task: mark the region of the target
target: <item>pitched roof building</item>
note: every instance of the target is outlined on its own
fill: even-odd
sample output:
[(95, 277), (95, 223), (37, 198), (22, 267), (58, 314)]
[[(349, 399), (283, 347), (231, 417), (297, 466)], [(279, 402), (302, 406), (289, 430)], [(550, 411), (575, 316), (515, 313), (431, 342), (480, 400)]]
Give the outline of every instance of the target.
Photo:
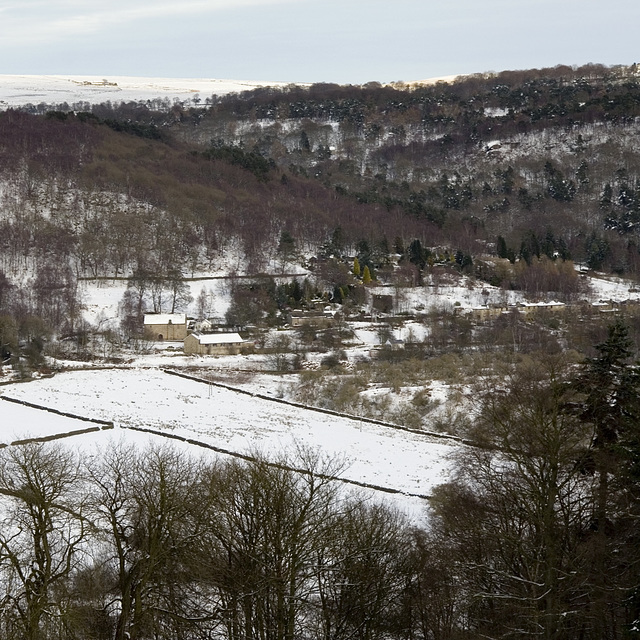
[(187, 334), (187, 319), (186, 314), (181, 313), (177, 314), (166, 314), (159, 313), (155, 314), (144, 314), (144, 327), (156, 340), (169, 340), (173, 341), (184, 340)]
[(240, 353), (242, 349), (247, 343), (238, 333), (218, 333), (202, 334), (194, 332), (185, 337), (184, 342), (184, 350), (187, 354), (210, 355), (232, 355)]

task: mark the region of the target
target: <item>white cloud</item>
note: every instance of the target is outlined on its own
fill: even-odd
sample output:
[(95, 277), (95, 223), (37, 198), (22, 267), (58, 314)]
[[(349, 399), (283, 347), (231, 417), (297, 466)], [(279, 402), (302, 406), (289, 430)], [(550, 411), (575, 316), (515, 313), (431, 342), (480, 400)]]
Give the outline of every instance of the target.
[(122, 0), (112, 0), (107, 10), (103, 1), (69, 0), (60, 0), (52, 2), (43, 2), (39, 0), (25, 0), (21, 3), (0, 1), (0, 13), (4, 14), (0, 28), (0, 40), (5, 44), (51, 43), (76, 36), (85, 36), (102, 32), (117, 26), (123, 26), (145, 20), (163, 19), (175, 17), (190, 17), (209, 14), (216, 11), (255, 6), (301, 3), (308, 0), (185, 0), (178, 2), (139, 0), (130, 1)]

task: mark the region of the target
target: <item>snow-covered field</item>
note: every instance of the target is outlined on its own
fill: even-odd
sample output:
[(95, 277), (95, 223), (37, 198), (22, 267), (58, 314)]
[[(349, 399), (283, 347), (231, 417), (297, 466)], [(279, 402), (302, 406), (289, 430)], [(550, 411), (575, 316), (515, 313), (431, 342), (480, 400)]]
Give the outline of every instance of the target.
[[(33, 438), (40, 438), (84, 430), (93, 426), (98, 427), (85, 421), (51, 413), (35, 408), (9, 402), (1, 402), (0, 407), (2, 418), (2, 425), (0, 429), (0, 444), (10, 444), (16, 441)], [(5, 393), (9, 389), (13, 390), (17, 387), (4, 387), (4, 393), (0, 392), (0, 396), (11, 397), (11, 393)]]
[(636, 301), (640, 301), (640, 288), (636, 283), (617, 277), (602, 274), (598, 274), (597, 277), (589, 277), (589, 285), (592, 292), (592, 296), (595, 301), (610, 301), (621, 302), (629, 300)]
[[(279, 81), (273, 82), (202, 78), (179, 78), (112, 76), (38, 75), (0, 75), (0, 109), (22, 106), (29, 104), (58, 104), (66, 102), (70, 105), (83, 102), (98, 104), (109, 101), (115, 103), (134, 101), (139, 102), (168, 99), (172, 104), (174, 100), (182, 102), (200, 102), (205, 104), (208, 98), (247, 91), (266, 86), (283, 87), (293, 83)], [(459, 76), (447, 76), (405, 83), (408, 86), (431, 84), (442, 81), (448, 82)], [(294, 82), (299, 86), (308, 86), (308, 83)]]
[(156, 78), (115, 76), (11, 75), (0, 75), (0, 109), (31, 104), (57, 104), (65, 102), (70, 105), (83, 102), (98, 104), (109, 101), (115, 103), (134, 101), (137, 102), (167, 98), (172, 104), (175, 99), (181, 102), (199, 100), (203, 103), (212, 96), (246, 91), (265, 86), (287, 86), (285, 82), (258, 82), (201, 78)]
[[(428, 495), (434, 487), (446, 480), (453, 464), (451, 457), (462, 446), (455, 441), (434, 438), (426, 434), (411, 433), (361, 421), (290, 406), (173, 376), (156, 369), (132, 369), (65, 372), (50, 378), (0, 388), (0, 395), (85, 417), (115, 422), (115, 430), (73, 437), (69, 440), (86, 447), (96, 442), (131, 436), (128, 427), (141, 427), (197, 440), (222, 449), (244, 454), (260, 453), (272, 458), (287, 452), (294, 454), (297, 447), (307, 448), (346, 462), (342, 478), (417, 495)], [(2, 401), (3, 420), (0, 442), (8, 443), (28, 436), (37, 437), (85, 428), (93, 425), (51, 413)], [(396, 502), (415, 513), (424, 507), (423, 501), (399, 495)]]

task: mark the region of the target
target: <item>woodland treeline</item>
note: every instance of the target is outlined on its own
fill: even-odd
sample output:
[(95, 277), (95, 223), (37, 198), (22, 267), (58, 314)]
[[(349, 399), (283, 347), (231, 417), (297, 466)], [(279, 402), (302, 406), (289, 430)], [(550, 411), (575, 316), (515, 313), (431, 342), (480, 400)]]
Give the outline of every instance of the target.
[(498, 234), (504, 235), (517, 254), (523, 238), (530, 232), (543, 236), (549, 231), (568, 248), (574, 259), (611, 269), (635, 273), (638, 242), (635, 227), (638, 220), (638, 175), (635, 143), (640, 92), (636, 67), (609, 69), (596, 65), (572, 69), (567, 67), (462, 77), (453, 82), (417, 87), (368, 85), (357, 87), (316, 85), (309, 88), (267, 89), (222, 98), (194, 124), (186, 121), (173, 127), (183, 138), (205, 144), (208, 136), (259, 151), (284, 168), (313, 177), (362, 203), (380, 203), (390, 210), (398, 209), (413, 217), (430, 220), (442, 228), (450, 244), (477, 254), (479, 238), (493, 242)]
[(50, 443), (6, 447), (0, 453), (0, 634), (8, 640), (209, 639), (290, 640), (308, 638), (380, 640), (384, 638), (450, 640), (478, 638), (612, 639), (637, 637), (640, 613), (639, 446), (640, 378), (625, 324), (616, 322), (591, 357), (576, 369), (557, 357), (513, 367), (482, 390), (470, 445), (461, 448), (456, 476), (435, 491), (425, 510), (429, 517), (425, 527), (366, 495), (348, 494), (333, 477), (344, 471), (346, 461), (326, 459), (306, 449), (279, 460), (215, 460), (193, 457), (177, 447), (134, 448), (125, 443), (111, 445), (97, 455)]
[(250, 154), (213, 149), (201, 154), (183, 145), (172, 145), (115, 131), (104, 125), (83, 122), (77, 117), (51, 118), (8, 112), (0, 115), (0, 134), (2, 138), (2, 261), (5, 272), (13, 271), (31, 258), (41, 261), (51, 254), (70, 262), (75, 273), (84, 276), (128, 275), (139, 265), (171, 266), (189, 273), (208, 264), (232, 243), (238, 243), (244, 268), (259, 272), (274, 251), (283, 228), (294, 236), (301, 247), (322, 244), (338, 226), (351, 238), (358, 229), (371, 228), (373, 237), (394, 237), (400, 230), (383, 207), (363, 207), (309, 179), (285, 178), (273, 169), (266, 180), (258, 160), (252, 167)]

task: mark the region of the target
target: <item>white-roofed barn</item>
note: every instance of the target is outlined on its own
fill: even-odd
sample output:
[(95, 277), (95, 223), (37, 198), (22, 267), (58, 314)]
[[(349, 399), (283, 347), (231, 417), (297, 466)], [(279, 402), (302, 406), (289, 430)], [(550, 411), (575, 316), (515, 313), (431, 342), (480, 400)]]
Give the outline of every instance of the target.
[(243, 346), (247, 344), (238, 333), (214, 333), (202, 334), (193, 332), (184, 338), (184, 350), (186, 354), (211, 355), (232, 355), (241, 353)]

